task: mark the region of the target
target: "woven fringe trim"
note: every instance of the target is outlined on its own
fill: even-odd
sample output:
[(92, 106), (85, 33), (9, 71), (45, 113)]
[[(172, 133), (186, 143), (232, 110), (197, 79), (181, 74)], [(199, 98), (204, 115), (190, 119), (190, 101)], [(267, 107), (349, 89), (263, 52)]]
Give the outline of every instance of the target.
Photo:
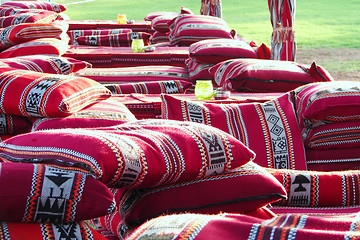
[(293, 28), (294, 27), (278, 27), (274, 29), (272, 35), (272, 41), (275, 42), (275, 41), (279, 43), (284, 43), (282, 42), (290, 41), (294, 42), (295, 40), (295, 32)]

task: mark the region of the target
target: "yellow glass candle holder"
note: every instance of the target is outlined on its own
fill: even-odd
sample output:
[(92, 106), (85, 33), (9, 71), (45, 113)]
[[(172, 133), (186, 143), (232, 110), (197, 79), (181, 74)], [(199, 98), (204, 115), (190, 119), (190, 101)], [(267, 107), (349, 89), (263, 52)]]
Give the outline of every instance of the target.
[(117, 17), (117, 22), (120, 24), (126, 24), (127, 22), (127, 18), (125, 14), (118, 14)]
[(143, 39), (133, 39), (131, 45), (132, 51), (135, 52), (142, 52), (144, 49), (145, 48)]
[(211, 80), (198, 80), (196, 81), (195, 90), (195, 95), (198, 100), (209, 100), (212, 98), (213, 92), (213, 85)]

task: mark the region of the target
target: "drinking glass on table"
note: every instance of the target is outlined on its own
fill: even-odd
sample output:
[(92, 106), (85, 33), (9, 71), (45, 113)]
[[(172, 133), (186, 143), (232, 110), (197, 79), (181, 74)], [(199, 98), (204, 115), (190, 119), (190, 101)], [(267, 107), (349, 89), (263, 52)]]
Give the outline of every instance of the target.
[(126, 24), (127, 22), (127, 18), (125, 14), (118, 14), (117, 17), (117, 22), (120, 24)]
[(198, 100), (209, 100), (212, 98), (213, 92), (213, 85), (211, 80), (198, 80), (196, 81), (195, 90), (195, 95)]
[(133, 39), (131, 45), (132, 51), (135, 52), (141, 52), (143, 51), (145, 46), (144, 47), (144, 43), (143, 39)]

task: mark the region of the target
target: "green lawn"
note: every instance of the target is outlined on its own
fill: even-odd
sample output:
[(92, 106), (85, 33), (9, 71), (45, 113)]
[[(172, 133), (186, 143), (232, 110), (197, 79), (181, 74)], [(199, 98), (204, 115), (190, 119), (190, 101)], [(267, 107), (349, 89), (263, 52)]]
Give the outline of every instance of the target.
[[(325, 47), (338, 48), (355, 48), (360, 49), (360, 0), (345, 0), (341, 1), (335, 0), (303, 0), (296, 3), (296, 14), (295, 29), (298, 46), (302, 48), (321, 48)], [(190, 9), (197, 15), (199, 12), (201, 0), (185, 0), (181, 1), (155, 0), (120, 1), (114, 0), (96, 0), (75, 4), (67, 5), (66, 13), (72, 20), (86, 19), (103, 20), (115, 20), (118, 13), (123, 13), (127, 15), (129, 19), (142, 20), (148, 13), (158, 11), (166, 11), (179, 12), (181, 5)], [(248, 40), (253, 40), (260, 42), (270, 43), (270, 38), (272, 29), (267, 1), (261, 0), (255, 0), (251, 1), (245, 0), (237, 0), (235, 1), (223, 1), (223, 19), (243, 37)], [(64, 4), (80, 2), (83, 0), (57, 0), (55, 1)]]

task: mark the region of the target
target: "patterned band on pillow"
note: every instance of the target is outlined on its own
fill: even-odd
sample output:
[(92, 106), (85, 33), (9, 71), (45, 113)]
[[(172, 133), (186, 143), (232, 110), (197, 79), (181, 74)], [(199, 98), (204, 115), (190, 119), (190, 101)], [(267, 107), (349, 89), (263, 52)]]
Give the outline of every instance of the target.
[(194, 58), (197, 62), (210, 64), (214, 64), (231, 59), (238, 58), (257, 58), (257, 55), (255, 51), (247, 42), (234, 39), (211, 39), (209, 40), (204, 40), (194, 43), (189, 47), (189, 51), (190, 57)]
[(191, 101), (180, 99), (170, 95), (162, 94), (162, 118), (183, 121), (187, 121), (198, 122), (218, 128), (230, 134), (241, 141), (252, 150), (256, 153), (255, 162), (264, 167), (295, 169), (302, 170), (306, 169), (305, 156), (304, 148), (293, 106), (291, 94), (289, 93), (264, 103), (230, 104), (204, 103), (197, 101)]
[(195, 213), (215, 214), (219, 212), (225, 212), (240, 213), (253, 211), (268, 204), (279, 200), (286, 197), (285, 190), (279, 182), (266, 171), (254, 163), (248, 163), (241, 167), (231, 171), (193, 181), (190, 181), (160, 186), (155, 188), (126, 190), (117, 201), (120, 211), (121, 218), (131, 227), (137, 226), (150, 219), (165, 214), (170, 214), (186, 212)]
[(111, 96), (111, 92), (102, 85), (90, 79), (66, 75), (47, 74), (23, 70), (5, 69), (0, 67), (0, 94), (1, 98), (0, 105), (0, 113), (30, 117), (62, 117), (70, 115), (101, 100), (107, 99)]
[(185, 93), (186, 90), (193, 85), (190, 81), (174, 80), (170, 80), (168, 81), (158, 81), (144, 82), (132, 83), (114, 84), (110, 84), (104, 85), (114, 94), (129, 94), (133, 93), (150, 94), (159, 94), (163, 93), (170, 94), (181, 93)]
[(69, 40), (69, 44), (72, 45), (76, 45), (78, 44), (76, 40), (76, 38), (83, 36), (99, 37), (101, 35), (107, 35), (124, 33), (128, 33), (132, 32), (132, 29), (130, 28), (120, 28), (118, 29), (98, 29), (90, 30), (92, 29), (78, 30), (71, 30), (67, 31), (67, 33), (70, 39)]
[(313, 171), (280, 170), (280, 169), (267, 169), (285, 188), (287, 192), (288, 198), (273, 204), (287, 206), (312, 207), (351, 206), (360, 205), (360, 196), (358, 193), (360, 185), (360, 172), (355, 170), (347, 171), (333, 171), (329, 172)]
[(151, 34), (150, 33), (142, 32), (130, 32), (126, 33), (123, 33), (106, 35), (92, 36), (82, 36), (75, 38), (76, 42), (80, 45), (102, 46), (117, 47), (131, 47), (132, 40), (135, 39), (143, 39), (144, 43), (145, 46), (149, 45), (149, 40), (151, 36)]
[(306, 84), (320, 81), (333, 81), (330, 78), (324, 79), (315, 78), (309, 73), (306, 67), (294, 62), (286, 61), (281, 61), (261, 59), (232, 59), (217, 64), (209, 70), (213, 76), (216, 83), (226, 89), (235, 91), (258, 92), (286, 92)]
[(111, 68), (89, 68), (81, 70), (76, 73), (77, 76), (86, 77), (94, 80), (103, 84), (111, 84), (145, 82), (149, 82), (177, 80), (189, 81), (189, 73), (187, 68), (168, 65), (154, 65), (150, 66), (127, 67)]
[[(13, 115), (9, 115), (1, 113), (0, 114), (0, 135), (13, 135), (21, 133), (29, 132), (31, 128), (31, 120), (25, 117)], [(5, 139), (0, 139), (3, 140)]]
[(66, 10), (66, 8), (64, 5), (54, 2), (49, 2), (31, 1), (11, 1), (0, 4), (3, 7), (11, 7), (23, 9), (40, 9), (57, 12), (58, 13), (62, 12)]
[(37, 39), (18, 44), (8, 48), (1, 52), (0, 53), (0, 58), (9, 58), (22, 56), (35, 55), (40, 54), (44, 55), (61, 56), (68, 50), (69, 46), (67, 41), (54, 38), (41, 38)]
[[(306, 128), (303, 134), (304, 144), (307, 148), (316, 149), (321, 149), (344, 148), (356, 148), (360, 147), (360, 126), (359, 121), (350, 121), (348, 122), (343, 122), (327, 124), (313, 128)], [(360, 152), (359, 155), (360, 158)]]
[(18, 135), (0, 143), (0, 154), (1, 160), (10, 162), (43, 163), (61, 168), (71, 169), (92, 174), (98, 179), (110, 187), (137, 188), (151, 187), (178, 182), (198, 179), (226, 171), (241, 166), (254, 158), (254, 153), (241, 142), (225, 132), (203, 124), (159, 119), (150, 119), (141, 121), (134, 121), (107, 128), (85, 128), (49, 130), (39, 131)]
[(111, 126), (120, 124), (126, 122), (137, 120), (133, 113), (122, 103), (117, 101), (112, 98), (100, 101), (100, 102), (85, 108), (78, 112), (66, 117), (56, 118), (39, 118), (34, 121), (32, 127), (31, 131), (46, 130), (50, 129), (71, 128), (91, 128)]
[(301, 127), (314, 127), (316, 126), (334, 122), (351, 121), (360, 120), (360, 83), (355, 81), (335, 81), (333, 82), (313, 83), (298, 88), (294, 90), (296, 97), (296, 109), (298, 114)]
[(40, 164), (16, 163), (1, 163), (0, 168), (0, 221), (23, 222), (48, 222), (59, 223), (79, 221), (102, 216), (110, 213), (114, 211), (116, 207), (113, 199), (113, 195), (105, 185), (92, 176)]
[(50, 11), (42, 10), (38, 10), (40, 11), (32, 11), (30, 12), (13, 15), (12, 16), (0, 17), (0, 27), (3, 28), (9, 27), (9, 26), (18, 24), (23, 23), (34, 23), (38, 22), (45, 23), (53, 22), (58, 19), (59, 15), (57, 13)]

